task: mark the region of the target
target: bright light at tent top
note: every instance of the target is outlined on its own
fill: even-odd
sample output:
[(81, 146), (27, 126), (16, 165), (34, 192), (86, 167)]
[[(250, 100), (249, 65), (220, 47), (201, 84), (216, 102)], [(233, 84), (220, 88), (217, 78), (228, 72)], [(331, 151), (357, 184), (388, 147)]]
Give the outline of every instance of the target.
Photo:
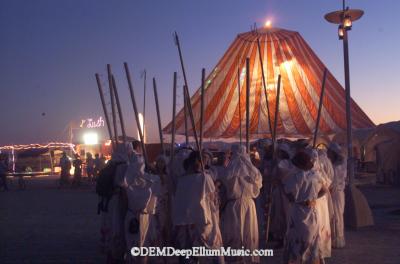
[(267, 20), (264, 25), (264, 27), (269, 28), (273, 25), (272, 24), (271, 20)]

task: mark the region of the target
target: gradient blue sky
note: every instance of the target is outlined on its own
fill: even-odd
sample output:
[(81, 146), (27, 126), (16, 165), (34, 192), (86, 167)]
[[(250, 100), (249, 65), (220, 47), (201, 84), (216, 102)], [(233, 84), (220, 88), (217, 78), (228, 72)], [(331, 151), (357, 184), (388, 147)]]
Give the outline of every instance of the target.
[[(192, 92), (200, 85), (201, 68), (205, 67), (209, 73), (238, 33), (248, 31), (254, 22), (261, 26), (268, 18), (272, 20), (274, 26), (299, 31), (340, 82), (343, 83), (343, 67), (342, 44), (337, 38), (337, 28), (323, 19), (325, 13), (341, 8), (341, 1), (337, 0), (148, 0), (67, 0), (1, 0), (0, 5), (0, 111), (1, 115), (0, 144), (45, 142), (51, 140), (66, 140), (65, 129), (70, 121), (102, 114), (94, 73), (98, 72), (105, 77), (107, 63), (112, 64), (117, 80), (129, 134), (137, 135), (129, 94), (123, 72), (123, 61), (130, 64), (140, 108), (142, 104), (142, 80), (139, 73), (147, 68), (148, 80), (147, 114), (151, 141), (157, 141), (156, 117), (150, 78), (157, 77), (163, 126), (171, 119), (172, 85), (172, 72), (180, 70), (177, 52), (172, 35), (175, 30), (179, 33)], [(400, 8), (400, 0), (352, 0), (347, 2), (351, 7), (365, 9), (365, 16), (357, 22), (350, 33), (350, 51), (352, 96), (376, 124), (400, 119), (400, 73), (400, 32), (398, 26), (398, 12)], [(183, 77), (178, 82), (183, 84)]]

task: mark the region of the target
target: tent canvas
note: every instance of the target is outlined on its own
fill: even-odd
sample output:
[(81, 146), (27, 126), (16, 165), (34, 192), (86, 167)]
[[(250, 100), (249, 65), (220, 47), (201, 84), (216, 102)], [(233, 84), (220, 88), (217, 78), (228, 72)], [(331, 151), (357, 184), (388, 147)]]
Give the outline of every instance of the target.
[[(209, 138), (225, 139), (230, 138), (238, 138), (240, 125), (244, 136), (245, 126), (246, 70), (245, 63), (247, 56), (250, 60), (250, 133), (252, 138), (260, 138), (271, 135), (268, 124), (268, 114), (264, 92), (257, 41), (259, 39), (261, 46), (261, 52), (266, 80), (267, 92), (271, 120), (273, 125), (276, 94), (276, 88), (278, 73), (282, 76), (279, 114), (277, 124), (277, 133), (282, 136), (295, 137), (311, 136), (315, 128), (323, 74), (325, 66), (298, 32), (275, 28), (265, 28), (239, 34), (207, 78), (204, 97), (204, 137)], [(345, 90), (328, 70), (320, 126), (320, 134), (332, 134), (346, 130), (345, 99)], [(369, 128), (375, 126), (371, 120), (352, 99), (351, 106), (353, 128)], [(195, 122), (198, 130), (200, 125), (200, 88), (191, 97)], [(176, 115), (176, 133), (181, 135), (185, 134), (183, 109)], [(170, 122), (164, 129), (164, 133), (171, 133), (172, 124)], [(240, 86), (240, 109), (239, 104), (238, 79)], [(189, 135), (194, 134), (190, 127)], [(238, 69), (240, 73), (238, 78)]]

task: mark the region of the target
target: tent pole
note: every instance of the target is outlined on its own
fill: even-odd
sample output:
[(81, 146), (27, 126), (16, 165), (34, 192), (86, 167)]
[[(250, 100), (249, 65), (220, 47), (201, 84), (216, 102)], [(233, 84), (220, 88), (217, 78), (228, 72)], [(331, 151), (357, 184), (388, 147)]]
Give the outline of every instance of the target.
[(114, 136), (115, 144), (118, 145), (118, 134), (116, 116), (116, 112), (114, 98), (113, 87), (112, 80), (111, 65), (109, 64), (107, 64), (107, 69), (109, 85), (109, 90), (110, 94), (111, 102), (112, 118), (113, 122)]
[(114, 91), (115, 99), (116, 103), (119, 116), (119, 117), (121, 128), (122, 133), (123, 137), (123, 141), (124, 145), (127, 143), (127, 139), (126, 134), (125, 127), (124, 123), (122, 110), (119, 98), (119, 96), (115, 80), (114, 76), (112, 74), (113, 93)]
[(139, 118), (137, 106), (133, 89), (133, 87), (132, 83), (128, 66), (128, 65), (125, 61), (124, 66), (125, 70), (129, 88), (131, 98), (134, 112), (135, 116), (136, 123), (138, 130), (144, 158), (146, 166), (148, 166), (148, 158), (146, 149), (145, 145), (143, 132), (141, 128)]
[(269, 130), (271, 134), (271, 138), (273, 137), (272, 132), (272, 127), (271, 123), (270, 110), (268, 98), (267, 88), (265, 78), (263, 61), (261, 52), (261, 48), (259, 38), (257, 38), (257, 43), (259, 56), (261, 69), (263, 86), (264, 88), (264, 93), (266, 101), (267, 112), (268, 116), (268, 120)]
[(313, 148), (317, 147), (316, 146), (317, 139), (319, 127), (321, 114), (322, 110), (324, 93), (325, 89), (325, 85), (327, 73), (327, 68), (324, 69), (324, 70), (322, 82), (320, 98), (318, 112), (315, 129), (314, 134), (313, 144)]
[(165, 156), (165, 151), (163, 137), (161, 122), (160, 112), (159, 105), (157, 89), (156, 83), (156, 79), (154, 77), (153, 80), (153, 84), (154, 96), (156, 107), (157, 117), (159, 132), (160, 142), (162, 150), (163, 155)]
[(204, 123), (203, 125), (204, 119), (204, 102), (205, 84), (205, 68), (202, 69), (201, 90), (201, 96), (200, 115), (200, 148), (202, 151), (203, 147), (203, 135)]
[(250, 101), (249, 103), (250, 97), (250, 72), (249, 74), (250, 67), (249, 58), (246, 58), (246, 150), (248, 154), (250, 150), (250, 143), (249, 130), (250, 112), (249, 114), (250, 108)]
[(112, 145), (112, 147), (115, 151), (115, 146), (114, 144), (112, 131), (110, 122), (109, 118), (108, 113), (105, 102), (103, 91), (100, 79), (99, 74), (96, 73), (95, 75), (99, 92), (103, 110), (104, 111), (105, 119), (107, 124), (107, 128)]

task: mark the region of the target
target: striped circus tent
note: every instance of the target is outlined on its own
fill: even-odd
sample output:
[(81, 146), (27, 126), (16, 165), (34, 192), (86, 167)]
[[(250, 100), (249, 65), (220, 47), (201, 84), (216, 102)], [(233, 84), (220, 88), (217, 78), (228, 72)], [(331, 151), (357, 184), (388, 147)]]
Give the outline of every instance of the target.
[[(246, 58), (250, 59), (250, 133), (252, 138), (270, 137), (267, 106), (262, 79), (262, 73), (257, 42), (259, 38), (267, 92), (272, 128), (275, 115), (277, 79), (281, 73), (281, 87), (279, 111), (277, 125), (277, 135), (289, 137), (306, 137), (312, 135), (315, 128), (324, 70), (325, 66), (298, 32), (274, 28), (265, 28), (239, 34), (215, 67), (206, 79), (204, 99), (204, 138), (238, 138), (241, 128), (243, 137), (245, 135), (246, 107)], [(345, 101), (345, 90), (328, 70), (320, 124), (320, 134), (330, 134), (340, 132), (346, 129)], [(375, 126), (371, 120), (352, 99), (351, 105), (353, 128), (365, 128)], [(197, 131), (200, 124), (200, 105), (201, 89), (197, 89), (191, 100)], [(185, 131), (184, 118), (184, 111), (182, 110), (176, 115), (176, 133), (184, 135)], [(164, 127), (164, 132), (171, 133), (172, 123)], [(189, 136), (193, 132), (188, 118)]]

